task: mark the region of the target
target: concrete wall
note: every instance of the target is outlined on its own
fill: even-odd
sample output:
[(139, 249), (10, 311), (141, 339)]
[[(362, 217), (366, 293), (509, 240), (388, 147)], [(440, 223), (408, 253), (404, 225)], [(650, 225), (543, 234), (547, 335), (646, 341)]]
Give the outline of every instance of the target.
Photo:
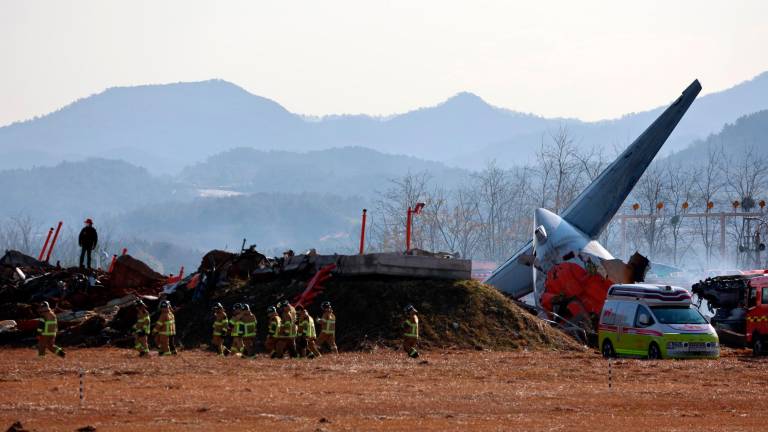
[(375, 254), (341, 256), (337, 256), (338, 273), (342, 276), (375, 275), (440, 279), (471, 279), (471, 260), (438, 258), (425, 256), (414, 256), (391, 253), (373, 253)]

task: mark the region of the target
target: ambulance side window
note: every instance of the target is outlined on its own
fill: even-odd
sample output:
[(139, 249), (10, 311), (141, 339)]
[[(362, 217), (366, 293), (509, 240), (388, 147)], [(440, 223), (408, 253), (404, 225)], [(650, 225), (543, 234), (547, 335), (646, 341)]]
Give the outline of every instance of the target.
[[(634, 327), (639, 328), (647, 327), (653, 325), (654, 321), (650, 312), (645, 306), (638, 306), (637, 312), (635, 318)], [(647, 322), (643, 324), (644, 323), (640, 323), (642, 314), (646, 316)]]
[(750, 287), (749, 290), (748, 304), (748, 308), (750, 308), (756, 306), (757, 295), (757, 291), (755, 287)]
[(633, 324), (636, 309), (637, 305), (635, 303), (623, 302), (620, 304), (618, 313), (619, 317), (617, 320), (616, 324), (626, 327), (631, 327)]
[(601, 323), (607, 325), (615, 325), (616, 309), (617, 304), (613, 301), (607, 301), (604, 306), (602, 315), (601, 319)]
[(763, 289), (762, 287), (761, 298), (761, 304), (768, 304), (768, 287), (764, 287)]

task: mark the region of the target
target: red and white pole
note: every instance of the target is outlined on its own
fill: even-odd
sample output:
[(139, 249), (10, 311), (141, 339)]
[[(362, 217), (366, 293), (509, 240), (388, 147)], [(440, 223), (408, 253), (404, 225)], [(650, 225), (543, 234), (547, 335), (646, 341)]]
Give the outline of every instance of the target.
[(412, 218), (412, 214), (413, 212), (411, 207), (409, 206), (407, 210), (406, 233), (406, 253), (410, 252), (411, 246), (411, 236)]
[(361, 232), (360, 239), (359, 254), (362, 255), (364, 254), (364, 250), (365, 232), (366, 227), (367, 209), (363, 209), (362, 212), (362, 217)]
[(111, 262), (109, 268), (107, 272), (110, 273), (113, 271), (117, 259), (117, 255), (115, 254), (113, 254)]
[(63, 223), (62, 221), (59, 221), (52, 240), (50, 247), (47, 252), (46, 259), (45, 257), (45, 262), (49, 262), (52, 252), (54, 248)]
[(48, 233), (42, 249), (39, 255), (38, 261), (42, 261), (44, 255), (52, 235), (54, 231), (54, 227), (51, 227)]

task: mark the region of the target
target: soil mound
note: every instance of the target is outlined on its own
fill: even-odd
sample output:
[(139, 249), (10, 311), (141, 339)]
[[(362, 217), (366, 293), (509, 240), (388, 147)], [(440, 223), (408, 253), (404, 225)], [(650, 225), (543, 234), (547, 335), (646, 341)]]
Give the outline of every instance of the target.
[[(340, 348), (350, 350), (369, 349), (377, 345), (394, 346), (400, 341), (404, 306), (412, 303), (420, 313), (421, 346), (446, 348), (512, 350), (525, 348), (536, 349), (577, 350), (583, 349), (576, 341), (522, 309), (492, 287), (473, 281), (351, 278), (332, 278), (308, 308), (314, 318), (321, 314), (319, 304), (326, 300), (331, 302), (337, 317), (337, 342)], [(264, 340), (266, 329), (266, 309), (283, 299), (294, 301), (305, 288), (306, 282), (292, 280), (277, 280), (266, 283), (242, 282), (214, 291), (205, 302), (187, 302), (182, 298), (176, 298), (178, 304), (186, 304), (176, 314), (180, 340), (187, 347), (208, 343), (213, 318), (210, 307), (219, 301), (229, 310), (234, 303), (247, 302), (258, 318), (259, 339)], [(177, 290), (176, 296), (184, 295)]]

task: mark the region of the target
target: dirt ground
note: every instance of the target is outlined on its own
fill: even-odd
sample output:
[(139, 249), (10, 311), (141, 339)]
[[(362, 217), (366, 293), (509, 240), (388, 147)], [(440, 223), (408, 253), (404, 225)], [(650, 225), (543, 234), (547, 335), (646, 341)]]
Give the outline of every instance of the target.
[[(0, 349), (0, 431), (19, 420), (28, 431), (73, 431), (88, 425), (99, 431), (302, 431), (377, 430), (442, 431), (447, 430), (610, 431), (751, 431), (766, 430), (765, 408), (768, 385), (768, 359), (752, 359), (744, 353), (729, 352), (719, 360), (660, 361), (620, 360), (612, 362), (613, 388), (608, 389), (608, 362), (594, 353), (454, 351), (429, 351), (416, 361), (387, 349), (369, 353), (346, 353), (315, 360), (286, 360), (219, 358), (205, 351), (186, 351), (176, 357), (139, 359), (129, 350), (102, 348), (71, 350), (66, 360), (50, 356), (38, 360), (31, 349)], [(85, 370), (85, 401), (81, 406), (78, 395), (78, 370)]]

